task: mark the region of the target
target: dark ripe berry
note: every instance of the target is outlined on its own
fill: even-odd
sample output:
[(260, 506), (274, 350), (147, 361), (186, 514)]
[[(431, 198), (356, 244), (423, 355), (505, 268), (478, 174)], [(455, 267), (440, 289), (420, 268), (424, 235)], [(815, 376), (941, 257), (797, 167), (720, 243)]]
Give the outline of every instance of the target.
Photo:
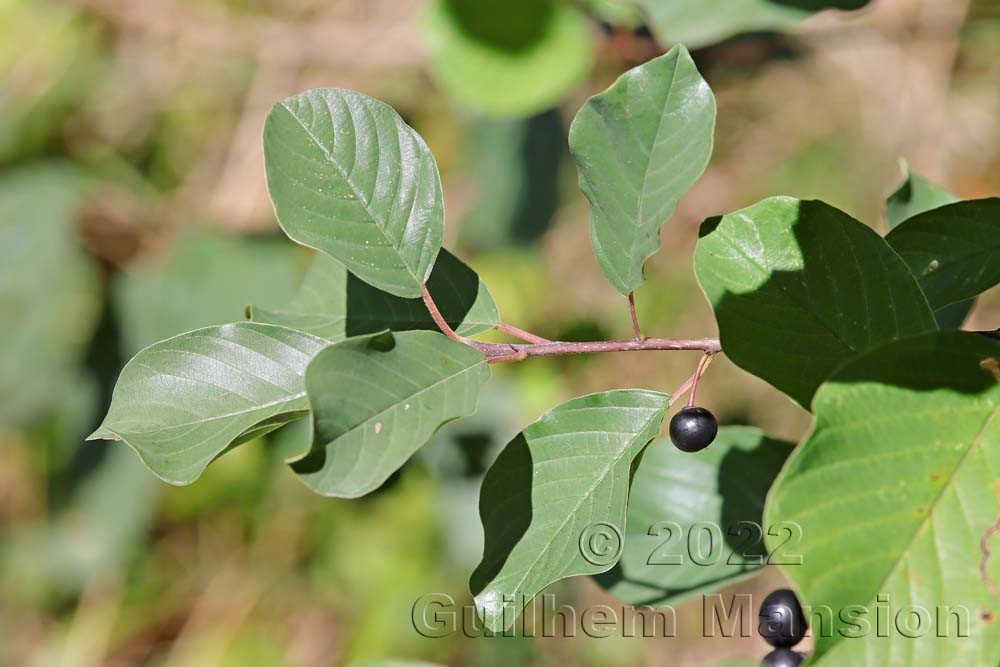
[(767, 655), (760, 664), (760, 667), (798, 667), (804, 660), (804, 656), (801, 654), (786, 648), (778, 648)]
[(713, 414), (705, 408), (699, 407), (686, 407), (673, 416), (669, 425), (669, 431), (670, 439), (677, 448), (686, 452), (697, 452), (707, 447), (716, 437), (718, 430), (718, 424)]
[(758, 630), (761, 636), (771, 645), (780, 648), (792, 647), (800, 642), (804, 636), (807, 628), (806, 621), (802, 609), (794, 592), (788, 589), (778, 589), (766, 596), (761, 605), (759, 612), (759, 625)]

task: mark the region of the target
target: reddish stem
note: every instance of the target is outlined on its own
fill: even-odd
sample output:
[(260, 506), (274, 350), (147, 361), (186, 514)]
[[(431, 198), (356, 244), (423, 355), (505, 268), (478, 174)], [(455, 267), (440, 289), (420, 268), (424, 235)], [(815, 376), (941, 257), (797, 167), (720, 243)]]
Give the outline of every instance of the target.
[(696, 393), (699, 381), (707, 366), (711, 359), (711, 354), (706, 353), (699, 361), (693, 376), (687, 407), (693, 407), (695, 401)]
[(454, 340), (468, 343), (468, 340), (458, 335), (451, 327), (444, 318), (440, 312), (428, 290), (426, 284), (421, 284), (421, 293), (423, 301), (434, 322), (445, 335)]

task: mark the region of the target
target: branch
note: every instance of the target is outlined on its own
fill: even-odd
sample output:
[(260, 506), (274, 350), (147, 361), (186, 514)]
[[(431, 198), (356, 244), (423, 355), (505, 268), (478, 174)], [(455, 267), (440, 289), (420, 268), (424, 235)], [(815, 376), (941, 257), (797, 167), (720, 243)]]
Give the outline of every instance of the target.
[(632, 351), (698, 350), (711, 355), (722, 351), (718, 339), (645, 338), (639, 339), (586, 342), (554, 342), (538, 344), (502, 344), (467, 341), (487, 357), (487, 362), (496, 363), (518, 361), (531, 357), (556, 356), (609, 352)]

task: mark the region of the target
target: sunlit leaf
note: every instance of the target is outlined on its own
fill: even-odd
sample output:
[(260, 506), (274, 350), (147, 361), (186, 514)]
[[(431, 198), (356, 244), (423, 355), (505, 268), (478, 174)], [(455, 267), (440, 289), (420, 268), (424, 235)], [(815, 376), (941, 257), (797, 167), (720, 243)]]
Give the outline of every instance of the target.
[(115, 387), (111, 405), (103, 424), (89, 439), (121, 440), (134, 449), (146, 465), (163, 480), (175, 484), (191, 484), (212, 460), (227, 450), (307, 414), (309, 408), (303, 378), (307, 364), (327, 342), (313, 336), (271, 325), (245, 322), (191, 331), (147, 347), (126, 364)]
[(591, 98), (577, 114), (570, 131), (569, 143), (580, 173), (580, 185), (591, 204), (591, 240), (601, 268), (614, 287), (625, 296), (643, 283), (643, 265), (660, 246), (659, 232), (682, 196), (702, 174), (712, 152), (716, 107), (714, 97), (684, 46), (675, 47), (667, 54), (629, 70), (605, 92)]
[(387, 332), (351, 338), (326, 348), (311, 363), (306, 374), (306, 387), (313, 416), (313, 437), (311, 452), (291, 466), (310, 488), (324, 496), (359, 497), (377, 488), (427, 441), (441, 425), (475, 411), (480, 390), (490, 375), (484, 356), (473, 347), (447, 338), (443, 334), (427, 331), (411, 331), (398, 333)]
[(587, 395), (557, 406), (522, 431), (506, 447), (486, 474), (480, 498), (480, 513), (485, 533), (484, 558), (471, 577), (471, 588), (487, 629), (496, 632), (510, 626), (524, 605), (551, 583), (569, 576), (606, 572), (619, 558), (633, 462), (658, 432), (669, 396), (644, 390), (619, 390)]
[(339, 89), (316, 89), (288, 98), (276, 105), (264, 125), (264, 149), (268, 188), (280, 225), (293, 240), (331, 255), (361, 279), (382, 290), (403, 297), (420, 297), (420, 285), (427, 279), (441, 245), (444, 221), (442, 188), (436, 162), (423, 140), (390, 106), (357, 92)]
[[(1000, 573), (1000, 559), (984, 559), (987, 547), (995, 553), (1000, 547), (1000, 535), (993, 535), (1000, 511), (1000, 342), (968, 332), (940, 332), (888, 343), (846, 364), (819, 389), (813, 403), (816, 420), (812, 433), (790, 458), (769, 495), (765, 516), (766, 523), (793, 522), (801, 526), (800, 564), (783, 568), (808, 606), (827, 606), (834, 611), (824, 630), (813, 619), (816, 664), (879, 667), (895, 663), (923, 667), (958, 665), (989, 667), (1000, 663), (1000, 635), (993, 626), (1000, 611), (996, 586)], [(841, 632), (854, 633), (841, 612), (859, 604), (870, 631), (849, 640)], [(915, 622), (910, 609), (923, 609), (922, 630), (915, 640), (898, 631), (900, 612), (907, 626)], [(879, 605), (892, 613), (882, 634), (873, 627)], [(768, 544), (774, 548), (785, 536), (769, 536)]]
[(816, 388), (844, 361), (887, 340), (937, 329), (932, 312), (909, 269), (882, 238), (866, 226), (823, 202), (776, 197), (704, 223), (695, 255), (696, 275), (715, 311), (723, 350), (733, 362), (783, 391), (804, 407), (808, 407)]

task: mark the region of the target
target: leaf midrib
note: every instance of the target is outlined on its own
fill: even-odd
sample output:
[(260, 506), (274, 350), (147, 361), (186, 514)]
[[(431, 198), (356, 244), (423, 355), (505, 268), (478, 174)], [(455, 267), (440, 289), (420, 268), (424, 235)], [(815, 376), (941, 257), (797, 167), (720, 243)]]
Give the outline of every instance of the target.
[[(383, 227), (382, 221), (373, 212), (364, 193), (358, 190), (354, 183), (341, 166), (313, 133), (293, 111), (288, 106), (283, 104), (282, 108), (292, 117), (327, 160), (336, 170), (347, 184), (356, 200), (363, 208), (375, 227), (393, 250), (406, 271), (418, 286), (423, 284), (422, 279), (418, 278), (410, 267), (395, 241), (391, 238)], [(378, 161), (379, 166), (383, 163), (380, 155)], [(333, 110), (328, 107), (328, 111), (333, 115)]]

